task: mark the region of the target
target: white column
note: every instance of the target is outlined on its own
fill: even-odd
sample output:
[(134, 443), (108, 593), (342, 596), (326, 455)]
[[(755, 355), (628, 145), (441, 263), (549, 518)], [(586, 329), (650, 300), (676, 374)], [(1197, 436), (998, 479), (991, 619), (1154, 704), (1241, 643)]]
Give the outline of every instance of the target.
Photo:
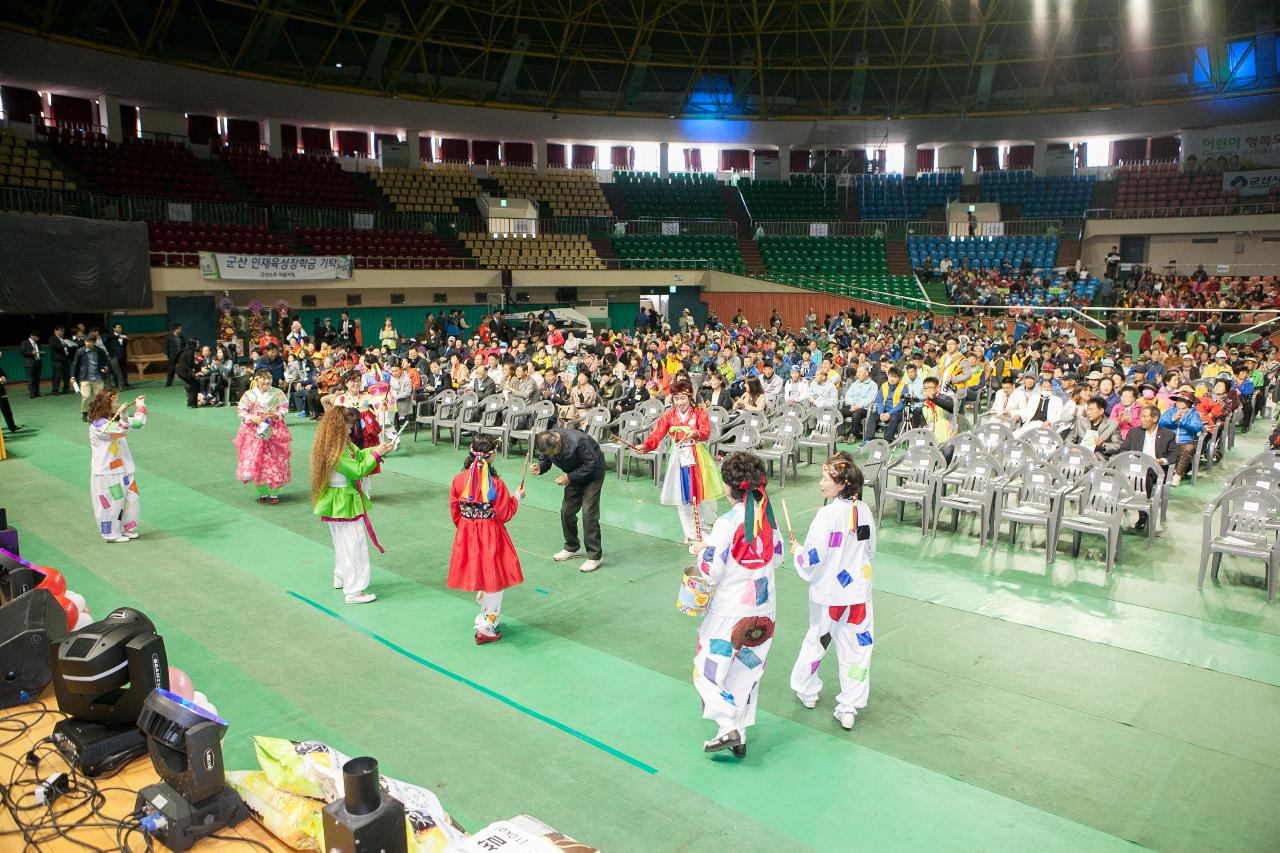
[[(101, 124), (105, 126), (106, 135), (110, 141), (118, 143), (122, 142), (124, 137), (124, 129), (121, 124), (120, 105), (120, 97), (110, 94), (102, 94), (98, 97), (99, 117)], [(129, 133), (131, 137), (137, 134), (135, 128)]]
[(535, 166), (538, 173), (542, 174), (546, 173), (548, 166), (548, 141), (544, 138), (535, 141)]
[(1047, 147), (1047, 140), (1040, 139), (1034, 141), (1033, 162), (1033, 172), (1038, 177), (1043, 177), (1046, 173)]
[(905, 143), (904, 150), (903, 173), (904, 177), (913, 177), (917, 176), (917, 154), (918, 146), (914, 143)]
[(783, 182), (789, 181), (790, 173), (790, 165), (792, 146), (788, 145), (780, 145), (778, 150), (779, 164), (779, 180)]
[(422, 165), (420, 150), (421, 152), (421, 139), (424, 133), (420, 128), (406, 128), (405, 135), (405, 141), (408, 148), (409, 160), (410, 168), (418, 168)]
[(664, 141), (659, 144), (659, 177), (666, 179), (669, 175), (669, 143)]
[(276, 118), (268, 118), (261, 121), (262, 135), (268, 146), (268, 152), (271, 157), (279, 158), (283, 155), (282, 148), (281, 121)]

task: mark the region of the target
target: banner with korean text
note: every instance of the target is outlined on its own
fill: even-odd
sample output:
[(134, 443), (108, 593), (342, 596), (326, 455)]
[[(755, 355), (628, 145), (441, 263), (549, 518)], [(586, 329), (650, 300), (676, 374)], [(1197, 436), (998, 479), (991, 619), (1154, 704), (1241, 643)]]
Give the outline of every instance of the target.
[(350, 279), (352, 275), (352, 256), (278, 256), (218, 253), (200, 251), (201, 276), (206, 279), (247, 281), (290, 280), (305, 281)]
[(1214, 173), (1280, 166), (1280, 124), (1258, 124), (1252, 125), (1182, 131), (1181, 159), (1183, 171), (1190, 173)]
[(1224, 192), (1236, 192), (1240, 197), (1257, 196), (1265, 196), (1269, 194), (1272, 187), (1280, 186), (1280, 169), (1270, 169), (1241, 172), (1224, 172), (1222, 178), (1222, 188)]

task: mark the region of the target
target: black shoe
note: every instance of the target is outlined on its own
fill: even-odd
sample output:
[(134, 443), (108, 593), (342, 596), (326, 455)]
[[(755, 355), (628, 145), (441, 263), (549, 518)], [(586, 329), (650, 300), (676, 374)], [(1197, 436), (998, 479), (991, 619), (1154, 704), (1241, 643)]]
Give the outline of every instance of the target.
[(54, 392), (51, 392), (51, 396), (61, 396), (61, 392), (56, 391), (52, 391)]
[(745, 759), (747, 747), (745, 743), (732, 748), (732, 752), (735, 757), (739, 759)]
[(1140, 517), (1135, 526), (1135, 530), (1140, 532), (1146, 530), (1147, 524), (1147, 519), (1144, 517)]
[(17, 424), (19, 425), (9, 425), (8, 429), (10, 433), (15, 433), (20, 430), (23, 429), (24, 425)]
[(88, 420), (87, 413), (82, 413), (82, 422), (88, 422)]

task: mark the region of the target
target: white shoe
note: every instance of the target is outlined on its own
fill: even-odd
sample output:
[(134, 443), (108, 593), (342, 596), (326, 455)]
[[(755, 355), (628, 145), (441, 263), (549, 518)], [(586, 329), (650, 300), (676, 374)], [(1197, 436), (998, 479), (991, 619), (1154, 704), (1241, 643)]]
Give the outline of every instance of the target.
[(580, 566), (579, 571), (583, 573), (588, 573), (593, 572), (599, 568), (602, 563), (602, 559), (587, 559)]
[(126, 538), (131, 540), (139, 538), (139, 534), (135, 532), (132, 532), (123, 534)]
[(836, 711), (834, 716), (844, 730), (851, 730), (854, 726), (856, 714), (852, 712), (844, 712)]
[(372, 602), (378, 597), (374, 594), (369, 592), (348, 594), (344, 597), (347, 604), (359, 604)]
[(333, 580), (333, 587), (335, 590), (339, 590), (343, 589), (344, 585), (343, 581), (341, 577), (335, 574)]
[(1169, 484), (1171, 487), (1175, 487), (1179, 485), (1182, 479), (1181, 475), (1173, 474), (1169, 480)]
[(807, 698), (799, 696), (797, 697), (803, 706), (808, 709), (812, 709), (815, 708), (818, 702), (818, 698), (816, 697), (809, 699), (805, 699)]
[(571, 551), (567, 549), (562, 549), (552, 556), (553, 561), (561, 562), (569, 560), (581, 555), (581, 551)]
[(125, 543), (131, 541), (128, 537), (122, 534), (122, 535), (112, 538), (105, 539), (106, 541), (116, 543)]

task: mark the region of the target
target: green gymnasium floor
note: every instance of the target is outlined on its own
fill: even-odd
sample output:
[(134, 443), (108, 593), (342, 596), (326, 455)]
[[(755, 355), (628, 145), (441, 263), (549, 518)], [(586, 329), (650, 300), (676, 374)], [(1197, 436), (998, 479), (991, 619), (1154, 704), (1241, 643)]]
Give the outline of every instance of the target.
[[(1261, 563), (1226, 562), (1221, 583), (1195, 591), (1202, 505), (1263, 442), (1258, 434), (1243, 437), (1226, 466), (1174, 492), (1172, 525), (1150, 547), (1130, 533), (1116, 576), (1105, 577), (1096, 549), (1073, 561), (1065, 552), (1050, 571), (1031, 545), (978, 549), (976, 535), (921, 540), (916, 527), (886, 520), (875, 572), (876, 646), (871, 704), (848, 734), (831, 717), (835, 662), (826, 664), (827, 693), (817, 710), (805, 710), (787, 688), (788, 673), (806, 623), (805, 588), (793, 572), (780, 571), (779, 628), (746, 763), (704, 756), (700, 742), (711, 735), (688, 677), (697, 623), (674, 608), (679, 574), (690, 558), (676, 540), (676, 518), (644, 477), (605, 486), (605, 566), (592, 576), (548, 559), (559, 546), (558, 486), (530, 477), (530, 496), (510, 526), (528, 581), (504, 600), (504, 641), (479, 648), (472, 641), (473, 598), (444, 588), (451, 534), (446, 491), (461, 454), (409, 439), (374, 482), (374, 522), (387, 553), (373, 558), (377, 604), (347, 607), (330, 585), (332, 554), (327, 530), (310, 515), (305, 496), (313, 424), (293, 420), (295, 481), (280, 506), (259, 506), (234, 478), (233, 411), (185, 409), (181, 390), (150, 385), (150, 425), (132, 439), (143, 503), (141, 540), (119, 545), (102, 543), (89, 510), (86, 433), (73, 398), (12, 399), (25, 430), (9, 440), (10, 460), (0, 463), (0, 501), (21, 531), (24, 555), (61, 569), (99, 617), (120, 604), (138, 607), (156, 620), (171, 656), (230, 721), (228, 766), (251, 767), (250, 734), (323, 739), (351, 754), (372, 754), (393, 775), (431, 788), (468, 829), (524, 811), (607, 851), (937, 851), (1276, 850), (1280, 838), (1280, 605), (1266, 604)], [(797, 525), (806, 525), (817, 505), (816, 468), (802, 466), (800, 480), (783, 491)], [(518, 478), (515, 458), (499, 471)]]

